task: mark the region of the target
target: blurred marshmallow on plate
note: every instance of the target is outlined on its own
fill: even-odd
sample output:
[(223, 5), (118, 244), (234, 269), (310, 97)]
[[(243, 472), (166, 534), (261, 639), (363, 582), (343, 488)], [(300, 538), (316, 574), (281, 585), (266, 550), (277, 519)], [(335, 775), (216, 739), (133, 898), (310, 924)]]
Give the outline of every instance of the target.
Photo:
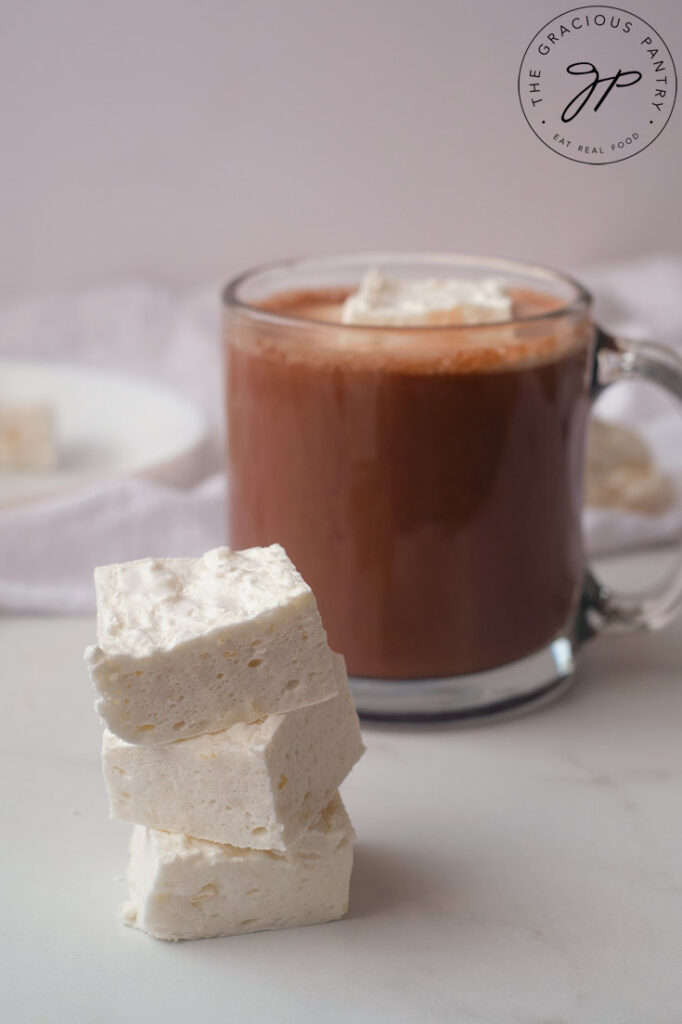
[(0, 470), (54, 470), (57, 462), (57, 452), (54, 407), (48, 403), (28, 402), (15, 402), (4, 400), (0, 404)]
[(0, 361), (0, 507), (36, 501), (61, 494), (79, 492), (123, 477), (145, 477), (176, 486), (189, 486), (205, 476), (203, 456), (208, 430), (205, 414), (189, 400), (155, 382), (123, 373), (64, 363), (4, 359)]

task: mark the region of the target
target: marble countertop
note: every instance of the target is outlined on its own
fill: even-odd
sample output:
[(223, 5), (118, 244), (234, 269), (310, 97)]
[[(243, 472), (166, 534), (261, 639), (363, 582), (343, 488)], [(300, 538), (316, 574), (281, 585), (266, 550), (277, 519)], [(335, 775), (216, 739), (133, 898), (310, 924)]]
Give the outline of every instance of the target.
[[(118, 924), (114, 910), (123, 896), (129, 826), (109, 821), (99, 762), (100, 730), (80, 652), (95, 634), (91, 618), (15, 617), (0, 618), (4, 712), (0, 724), (3, 841), (0, 981), (4, 1011), (12, 1024), (63, 1024), (208, 1020), (249, 1021), (504, 1024), (676, 1024), (682, 1020), (682, 632), (679, 621), (659, 634), (596, 641), (584, 649), (575, 686), (555, 704), (528, 716), (478, 729), (366, 727), (367, 752), (342, 789), (358, 835), (349, 915), (341, 923), (193, 943), (165, 944)], [(651, 555), (611, 563), (615, 573), (635, 580), (659, 559)]]

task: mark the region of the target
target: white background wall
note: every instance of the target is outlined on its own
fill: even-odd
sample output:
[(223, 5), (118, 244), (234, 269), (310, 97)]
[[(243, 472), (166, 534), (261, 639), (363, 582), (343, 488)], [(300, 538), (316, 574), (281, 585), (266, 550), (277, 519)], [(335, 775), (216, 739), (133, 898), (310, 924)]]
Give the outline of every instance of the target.
[[(652, 250), (681, 251), (682, 99), (663, 135), (647, 151), (621, 164), (597, 167), (568, 162), (546, 149), (524, 123), (517, 96), (516, 78), (523, 51), (539, 27), (571, 4), (566, 0), (169, 0), (0, 0), (0, 293), (8, 295), (39, 288), (136, 275), (176, 283), (222, 278), (250, 263), (285, 255), (375, 247), (417, 247), (519, 255), (563, 267)], [(678, 0), (629, 0), (628, 5), (661, 33), (682, 69), (682, 2)]]

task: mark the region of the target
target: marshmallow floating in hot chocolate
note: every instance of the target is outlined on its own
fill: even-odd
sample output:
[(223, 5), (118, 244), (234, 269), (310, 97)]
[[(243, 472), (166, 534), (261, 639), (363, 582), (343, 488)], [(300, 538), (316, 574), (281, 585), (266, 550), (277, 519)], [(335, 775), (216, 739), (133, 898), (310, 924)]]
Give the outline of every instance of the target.
[(377, 268), (367, 270), (358, 289), (345, 300), (341, 320), (346, 324), (386, 326), (435, 325), (490, 323), (508, 320), (512, 314), (512, 299), (500, 280), (492, 278), (479, 279), (451, 278), (394, 279), (386, 277)]

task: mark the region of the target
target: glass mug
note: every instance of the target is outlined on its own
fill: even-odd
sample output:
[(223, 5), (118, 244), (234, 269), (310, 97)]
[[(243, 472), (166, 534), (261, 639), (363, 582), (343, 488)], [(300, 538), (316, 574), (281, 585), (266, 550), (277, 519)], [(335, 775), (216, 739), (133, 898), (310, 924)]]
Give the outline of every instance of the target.
[[(230, 544), (236, 548), (280, 542), (315, 592), (331, 646), (345, 655), (358, 708), (365, 717), (391, 719), (472, 719), (502, 715), (549, 699), (570, 683), (577, 647), (594, 634), (657, 627), (668, 621), (680, 603), (680, 571), (652, 591), (627, 597), (600, 584), (586, 565), (581, 527), (586, 427), (592, 400), (614, 381), (643, 376), (682, 399), (682, 364), (671, 350), (611, 337), (590, 321), (591, 296), (577, 283), (556, 271), (506, 260), (447, 255), (369, 253), (355, 256), (282, 262), (248, 272), (232, 281), (224, 291), (228, 430)], [(514, 300), (512, 317), (504, 322), (423, 326), (364, 326), (341, 324), (341, 304), (371, 266), (398, 278), (496, 278), (504, 283)]]

